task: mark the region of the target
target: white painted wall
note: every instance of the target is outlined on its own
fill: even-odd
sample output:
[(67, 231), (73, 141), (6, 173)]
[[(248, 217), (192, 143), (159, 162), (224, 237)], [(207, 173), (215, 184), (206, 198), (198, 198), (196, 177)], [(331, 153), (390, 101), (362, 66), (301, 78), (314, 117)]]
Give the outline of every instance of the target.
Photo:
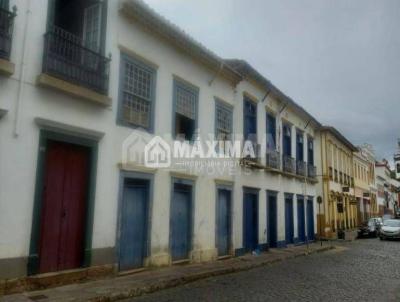
[[(119, 14), (117, 1), (109, 1), (106, 52), (112, 55), (109, 95), (112, 99), (112, 107), (105, 108), (53, 91), (35, 86), (36, 77), (41, 73), (42, 53), (47, 14), (47, 0), (34, 0), (28, 11), (29, 0), (11, 0), (11, 5), (18, 5), (18, 14), (15, 24), (11, 61), (16, 64), (16, 73), (10, 78), (0, 77), (0, 108), (10, 111), (0, 122), (0, 259), (28, 256), (30, 241), (40, 127), (33, 121), (36, 117), (105, 133), (99, 144), (93, 236), (92, 248), (114, 247), (116, 243), (118, 185), (123, 141), (131, 134), (131, 129), (116, 125), (116, 116), (118, 96), (120, 45), (157, 66), (157, 77), (155, 117), (155, 134), (160, 135), (171, 132), (172, 120), (172, 82), (174, 74), (200, 88), (199, 105), (199, 127), (203, 133), (214, 133), (214, 96), (234, 105), (234, 131), (241, 134), (243, 130), (243, 93), (247, 92), (258, 100), (258, 134), (265, 133), (265, 106), (277, 114), (282, 104), (270, 97), (262, 104), (261, 100), (266, 93), (248, 82), (241, 82), (236, 89), (226, 80), (218, 77), (212, 85), (208, 84), (214, 74), (174, 48), (164, 43)], [(242, 244), (242, 187), (247, 186), (260, 189), (259, 202), (259, 243), (266, 243), (266, 190), (278, 191), (279, 240), (284, 240), (284, 192), (289, 193), (316, 196), (316, 185), (309, 185), (305, 188), (304, 183), (298, 180), (259, 171), (246, 176), (224, 177), (234, 182), (233, 242), (234, 248), (240, 248)], [(199, 252), (196, 257), (206, 260), (215, 256), (215, 177), (198, 175), (196, 181), (196, 189), (194, 227), (194, 250)], [(155, 174), (151, 235), (151, 251), (154, 258), (160, 257), (163, 264), (168, 255), (169, 211), (171, 184), (171, 171), (158, 170)], [(287, 107), (280, 115), (302, 130), (308, 121)], [(24, 22), (28, 20), (30, 14), (27, 36), (28, 53), (26, 63), (22, 66), (22, 50)], [(23, 88), (20, 100), (20, 111), (17, 112), (18, 87), (21, 83)], [(314, 136), (314, 130), (310, 125), (304, 134)], [(26, 77), (21, 81), (21, 67), (26, 68)], [(294, 197), (294, 216), (296, 221), (297, 205)], [(318, 163), (318, 155), (316, 151), (314, 162)], [(297, 225), (295, 220), (295, 238), (297, 235)], [(315, 141), (315, 150), (319, 149)], [(279, 126), (282, 120), (278, 117)]]

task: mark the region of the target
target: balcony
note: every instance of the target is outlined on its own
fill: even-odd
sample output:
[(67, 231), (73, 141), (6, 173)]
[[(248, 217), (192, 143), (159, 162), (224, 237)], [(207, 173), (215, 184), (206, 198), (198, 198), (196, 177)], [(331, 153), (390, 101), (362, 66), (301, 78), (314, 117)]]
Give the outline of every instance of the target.
[(249, 155), (241, 159), (241, 164), (250, 168), (258, 169), (262, 169), (266, 168), (261, 164), (261, 145), (254, 143), (253, 144), (253, 148), (255, 155), (255, 157)]
[(282, 164), (283, 172), (294, 174), (295, 174), (296, 170), (296, 163), (295, 159), (289, 156), (285, 155), (283, 155), (282, 160)]
[(308, 169), (307, 174), (308, 177), (314, 179), (317, 177), (316, 174), (316, 167), (312, 165), (308, 165), (307, 168)]
[(10, 75), (14, 73), (14, 64), (10, 63), (10, 58), (12, 43), (14, 20), (16, 13), (16, 8), (15, 6), (12, 13), (8, 11), (0, 8), (0, 72), (7, 75)]
[(45, 35), (45, 44), (42, 69), (43, 73), (38, 79), (39, 84), (58, 89), (70, 94), (109, 105), (110, 100), (106, 95), (108, 94), (109, 72), (110, 59), (103, 56), (99, 53), (92, 50), (84, 46), (84, 41), (79, 37), (63, 29), (56, 26), (52, 26)]
[(296, 174), (300, 176), (304, 176), (305, 178), (306, 174), (306, 163), (302, 161), (297, 161), (296, 164)]
[(272, 150), (268, 150), (266, 154), (266, 165), (268, 168), (273, 169), (279, 170), (280, 168), (280, 153), (276, 151)]

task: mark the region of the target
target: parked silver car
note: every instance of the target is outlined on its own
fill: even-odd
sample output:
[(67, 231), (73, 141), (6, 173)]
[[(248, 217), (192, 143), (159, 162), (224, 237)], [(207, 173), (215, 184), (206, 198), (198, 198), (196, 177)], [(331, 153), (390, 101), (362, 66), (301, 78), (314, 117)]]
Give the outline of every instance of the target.
[(380, 230), (379, 236), (381, 240), (388, 239), (400, 239), (400, 220), (394, 219), (386, 219), (388, 220), (384, 220), (383, 224)]

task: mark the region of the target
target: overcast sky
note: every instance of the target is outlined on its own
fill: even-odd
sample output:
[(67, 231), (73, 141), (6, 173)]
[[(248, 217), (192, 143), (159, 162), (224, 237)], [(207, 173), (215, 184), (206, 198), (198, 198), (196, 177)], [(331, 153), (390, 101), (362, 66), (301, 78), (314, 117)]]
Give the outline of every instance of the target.
[(145, 0), (151, 7), (187, 32), (221, 57), (245, 59), (283, 91), (290, 96), (323, 123), (334, 126), (356, 145), (366, 142), (373, 144), (378, 158), (386, 157), (391, 160), (395, 151), (400, 132), (400, 0), (200, 0)]

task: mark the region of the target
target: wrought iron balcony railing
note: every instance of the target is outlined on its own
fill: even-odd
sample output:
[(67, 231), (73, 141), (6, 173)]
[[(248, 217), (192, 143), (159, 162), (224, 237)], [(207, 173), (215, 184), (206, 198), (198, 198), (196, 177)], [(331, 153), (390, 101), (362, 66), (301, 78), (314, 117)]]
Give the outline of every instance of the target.
[(254, 155), (256, 156), (247, 156), (246, 155), (245, 160), (250, 161), (256, 163), (261, 163), (261, 145), (256, 143), (252, 143), (253, 147)]
[(10, 12), (6, 10), (0, 8), (0, 58), (2, 59), (9, 60), (11, 51), (13, 31), (14, 21), (14, 19), (16, 15), (16, 9), (15, 6), (13, 12)]
[(296, 174), (302, 176), (306, 176), (306, 163), (302, 161), (297, 161), (296, 164)]
[(43, 61), (43, 72), (53, 76), (90, 89), (103, 94), (108, 94), (109, 70), (110, 59), (105, 57), (98, 53), (84, 46), (84, 41), (79, 37), (58, 27), (54, 26), (45, 34), (45, 45)]
[(280, 170), (280, 153), (274, 150), (267, 150), (266, 155), (266, 166), (269, 168)]
[(311, 178), (315, 179), (316, 177), (316, 167), (312, 165), (308, 165), (308, 168), (307, 175), (310, 179)]
[(289, 156), (285, 155), (283, 155), (282, 160), (282, 165), (283, 171), (288, 173), (292, 173), (294, 174), (296, 170), (296, 163), (295, 159)]

